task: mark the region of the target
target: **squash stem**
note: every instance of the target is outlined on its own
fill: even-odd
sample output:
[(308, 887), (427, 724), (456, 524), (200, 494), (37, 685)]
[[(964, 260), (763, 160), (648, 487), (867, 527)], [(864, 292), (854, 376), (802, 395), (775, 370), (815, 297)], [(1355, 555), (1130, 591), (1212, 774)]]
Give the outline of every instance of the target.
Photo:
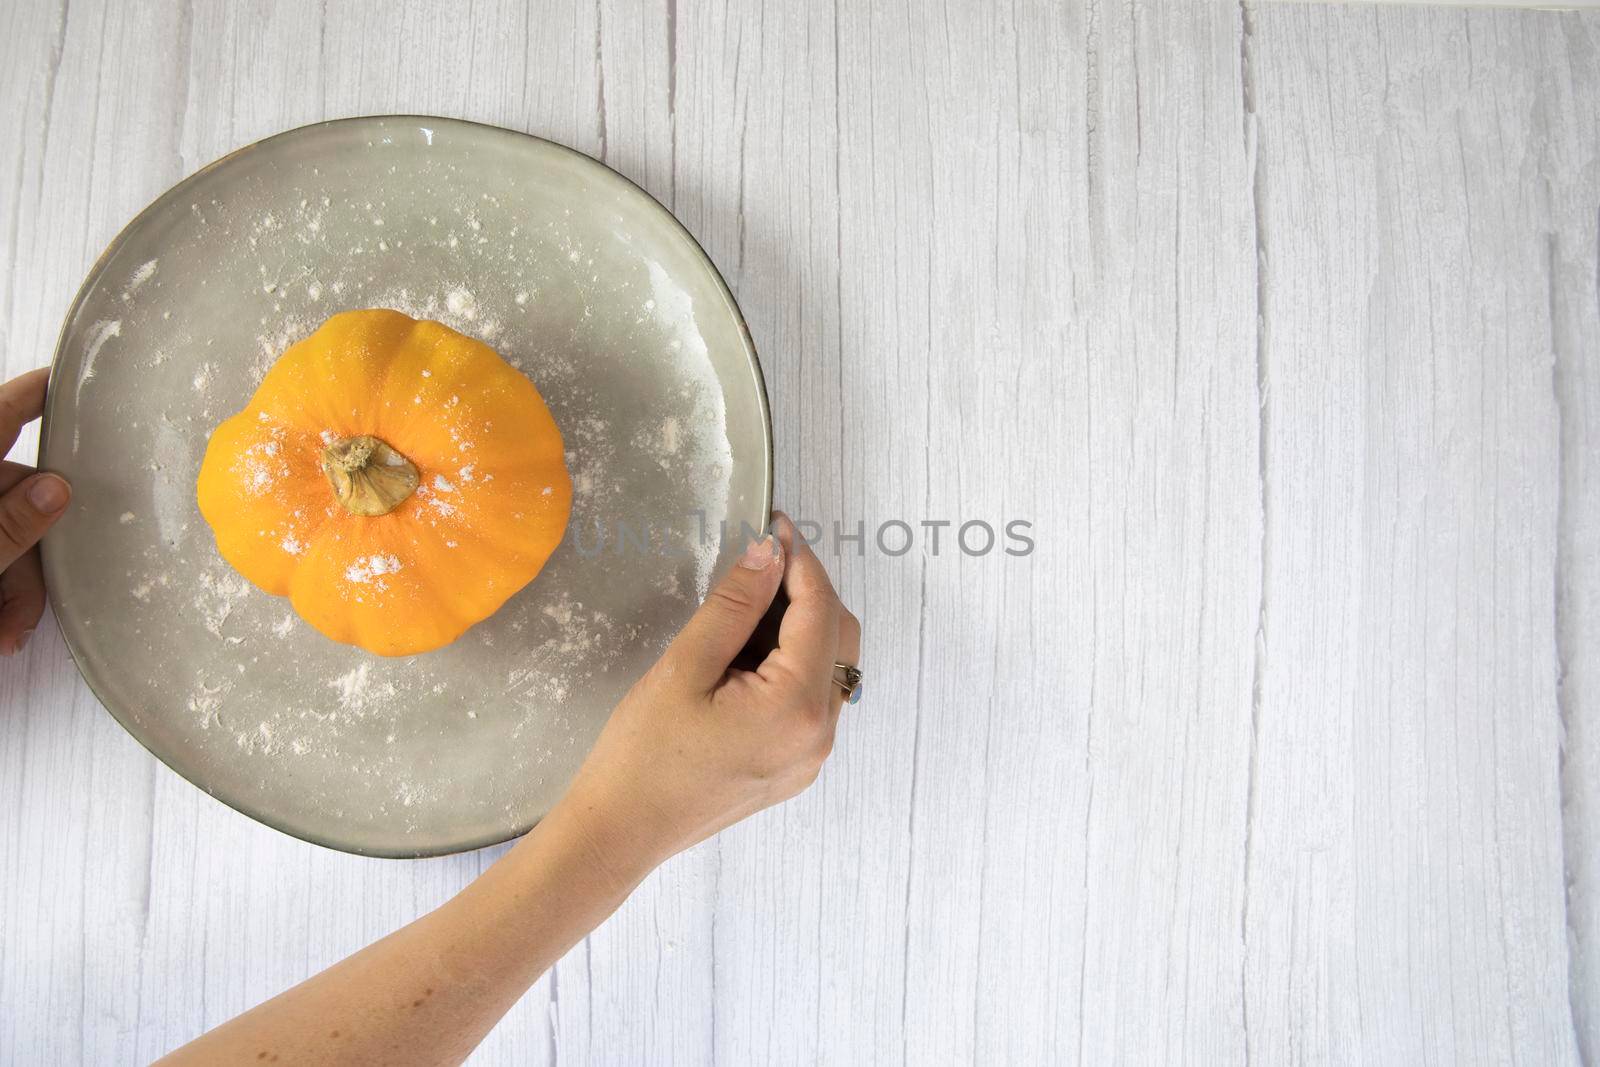
[(361, 435), (332, 442), (323, 450), (322, 465), (337, 500), (350, 514), (373, 517), (389, 513), (411, 496), (419, 482), (418, 471), (411, 461), (380, 438), (369, 435)]

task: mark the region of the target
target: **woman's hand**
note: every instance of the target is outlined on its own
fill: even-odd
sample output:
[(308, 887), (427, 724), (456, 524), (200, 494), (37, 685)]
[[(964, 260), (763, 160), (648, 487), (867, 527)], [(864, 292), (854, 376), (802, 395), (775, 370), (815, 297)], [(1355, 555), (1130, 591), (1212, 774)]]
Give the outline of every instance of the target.
[[(615, 909), (657, 862), (739, 819), (797, 793), (813, 780), (830, 748), (844, 693), (832, 680), (834, 663), (856, 664), (860, 625), (841, 604), (820, 562), (781, 515), (777, 541), (762, 539), (720, 583), (657, 663), (618, 706), (565, 797), (519, 844), (464, 891), (432, 913), (172, 1054), (174, 1065), (242, 1062), (427, 1064), (461, 1061), (548, 966)], [(790, 599), (775, 648), (754, 672), (731, 667), (782, 585)]]
[[(37, 472), (32, 468), (9, 461), (0, 461), (0, 654), (13, 655), (24, 648), (42, 614), (45, 603), (45, 592), (37, 542), (64, 510), (71, 496), (67, 481), (54, 474)], [(8, 453), (25, 425), (42, 414), (49, 371), (43, 367), (0, 385), (0, 456)]]
[[(752, 543), (660, 659), (618, 706), (562, 804), (593, 839), (596, 857), (615, 867), (616, 877), (630, 881), (674, 853), (759, 810), (798, 794), (815, 779), (830, 750), (845, 693), (833, 680), (835, 663), (857, 664), (861, 631), (858, 620), (842, 605), (819, 558), (798, 537), (791, 521), (780, 513), (774, 527), (778, 534)], [(731, 667), (782, 585), (789, 599), (775, 648), (754, 672)]]

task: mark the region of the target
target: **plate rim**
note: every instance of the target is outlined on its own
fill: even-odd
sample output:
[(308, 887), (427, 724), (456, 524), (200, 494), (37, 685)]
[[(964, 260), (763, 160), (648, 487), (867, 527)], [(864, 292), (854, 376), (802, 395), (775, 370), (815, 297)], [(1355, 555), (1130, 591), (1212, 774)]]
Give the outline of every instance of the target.
[[(49, 383), (39, 431), (36, 467), (44, 471), (52, 443), (57, 376), (67, 345), (69, 328), (116, 253), (147, 218), (181, 198), (182, 193), (209, 173), (242, 156), (259, 152), (279, 141), (338, 126), (383, 126), (395, 123), (453, 127), (542, 144), (624, 181), (676, 229), (703, 261), (737, 325), (754, 378), (763, 438), (764, 463), (761, 511), (771, 521), (775, 475), (775, 460), (771, 408), (765, 373), (745, 315), (720, 269), (700, 241), (667, 206), (632, 178), (591, 155), (544, 136), (469, 119), (408, 113), (340, 117), (296, 126), (247, 143), (205, 164), (167, 188), (123, 225), (90, 266), (65, 313), (51, 357)], [(77, 643), (62, 624), (53, 582), (48, 581), (56, 551), (48, 533), (40, 540), (41, 564), (46, 580), (46, 596), (59, 633), (81, 679), (99, 704), (125, 732), (160, 763), (200, 791), (242, 815), (287, 836), (342, 853), (376, 858), (419, 859), (466, 853), (521, 838), (542, 820), (542, 814), (504, 834), (497, 832), (429, 848), (362, 848), (284, 826), (251, 804), (222, 797), (156, 751), (130, 722), (131, 716), (105, 699), (87, 670)]]

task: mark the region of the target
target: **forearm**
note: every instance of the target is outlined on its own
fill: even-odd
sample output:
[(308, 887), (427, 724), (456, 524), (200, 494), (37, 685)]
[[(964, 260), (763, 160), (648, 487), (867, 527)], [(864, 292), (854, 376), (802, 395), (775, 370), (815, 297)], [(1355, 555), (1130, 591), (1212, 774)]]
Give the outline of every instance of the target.
[(597, 838), (586, 814), (582, 790), (577, 790), (481, 878), (439, 909), (173, 1053), (168, 1063), (343, 1063), (428, 1064), (460, 1062), (519, 998), (562, 954), (615, 910), (659, 858), (630, 843)]

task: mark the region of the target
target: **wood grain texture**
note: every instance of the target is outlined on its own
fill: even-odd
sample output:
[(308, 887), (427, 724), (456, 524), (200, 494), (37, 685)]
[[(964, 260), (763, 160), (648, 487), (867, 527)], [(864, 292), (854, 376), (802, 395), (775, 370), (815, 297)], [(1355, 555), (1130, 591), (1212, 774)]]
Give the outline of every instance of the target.
[[(604, 159), (672, 207), (727, 275), (761, 349), (774, 411), (779, 505), (830, 530), (902, 519), (917, 530), (907, 554), (828, 552), (839, 587), (865, 621), (869, 685), (817, 787), (670, 862), (525, 997), (474, 1058), (486, 1063), (1579, 1062), (1600, 1055), (1600, 247), (1600, 22), (1595, 14), (1282, 6), (740, 4), (704, 2), (238, 3), (21, 0), (0, 14), (0, 361), (7, 376), (46, 360), (74, 289), (106, 240), (163, 188), (241, 143), (318, 118), (393, 111), (455, 115), (539, 133)], [(469, 882), (497, 852), (406, 863), (351, 858), (288, 839), (224, 808), (156, 763), (96, 705), (49, 624), (0, 676), (0, 1063), (144, 1062), (414, 917)], [(956, 526), (1031, 519), (1037, 552), (964, 556)]]
[(1546, 265), (1553, 356), (1551, 376), (1559, 425), (1557, 503), (1556, 622), (1557, 696), (1563, 738), (1560, 771), (1567, 884), (1568, 984), (1579, 1051), (1585, 1063), (1600, 1061), (1600, 819), (1600, 662), (1594, 652), (1600, 648), (1600, 207), (1600, 168), (1600, 117), (1591, 103), (1600, 92), (1600, 29), (1593, 21), (1570, 17), (1546, 38), (1540, 55), (1555, 70), (1538, 114), (1562, 135), (1545, 140), (1540, 170), (1547, 180)]
[[(1442, 10), (1270, 9), (1261, 10), (1245, 52), (1255, 85), (1257, 235), (1262, 258), (1262, 364), (1267, 520), (1261, 689), (1246, 921), (1246, 989), (1253, 1053), (1269, 1063), (1300, 1055), (1329, 1060), (1561, 1062), (1576, 1055), (1568, 989), (1555, 636), (1561, 453), (1551, 331), (1552, 241), (1556, 232), (1594, 254), (1595, 189), (1589, 180), (1587, 216), (1553, 214), (1549, 188), (1557, 154), (1593, 152), (1594, 119), (1562, 105), (1574, 43), (1584, 46), (1591, 24)], [(1600, 334), (1572, 339), (1593, 357)]]

